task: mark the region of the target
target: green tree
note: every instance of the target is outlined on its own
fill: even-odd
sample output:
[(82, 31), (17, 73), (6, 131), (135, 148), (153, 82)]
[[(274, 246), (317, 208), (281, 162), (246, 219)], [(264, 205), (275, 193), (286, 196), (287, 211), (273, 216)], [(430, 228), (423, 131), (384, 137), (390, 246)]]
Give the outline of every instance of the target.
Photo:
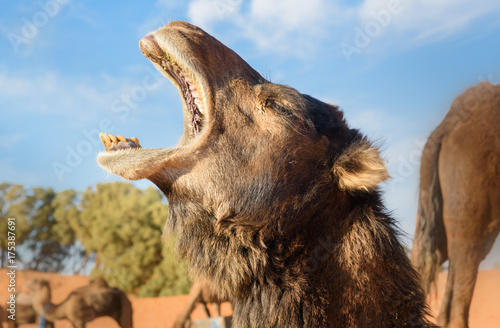
[(57, 235), (61, 243), (66, 245), (73, 243), (70, 256), (74, 267), (67, 267), (74, 273), (79, 273), (85, 266), (92, 253), (89, 254), (84, 248), (77, 237), (77, 231), (79, 231), (80, 223), (80, 209), (81, 193), (74, 190), (68, 189), (57, 193), (53, 201), (54, 211), (53, 215), (56, 222), (57, 223), (53, 226), (54, 234)]
[(162, 260), (162, 247), (161, 243), (162, 227), (167, 214), (167, 206), (163, 202), (162, 194), (151, 187), (146, 190), (139, 189), (128, 183), (116, 182), (117, 183), (100, 184), (94, 189), (88, 188), (82, 196), (80, 216), (78, 226), (75, 231), (78, 238), (88, 253), (95, 252), (97, 256), (92, 276), (100, 275), (105, 277), (110, 284), (129, 292), (134, 291), (151, 277), (155, 268)]
[[(25, 199), (27, 195), (26, 191), (22, 185), (14, 185), (6, 183), (1, 183), (0, 186), (0, 257), (1, 268), (6, 266), (8, 240), (7, 236), (8, 232), (8, 224), (7, 222), (8, 218), (15, 218), (15, 236), (16, 250), (23, 242), (27, 235), (29, 228), (26, 218), (27, 213), (29, 212), (29, 208), (26, 208), (25, 203)], [(17, 259), (20, 252), (16, 251), (16, 257)]]
[(179, 262), (174, 255), (174, 248), (175, 240), (170, 239), (165, 241), (162, 251), (162, 261), (154, 269), (153, 274), (149, 280), (145, 284), (141, 286), (138, 292), (138, 297), (169, 296), (189, 293), (190, 288), (192, 284), (188, 276), (188, 270), (186, 262)]
[[(104, 276), (110, 284), (129, 292), (137, 292), (142, 296), (163, 296), (187, 293), (191, 284), (188, 277), (186, 264), (178, 262), (174, 256), (174, 242), (172, 238), (162, 244), (162, 232), (168, 209), (162, 194), (153, 187), (141, 190), (128, 183), (119, 182), (98, 185), (82, 193), (72, 190), (66, 190), (56, 193), (51, 188), (34, 188), (28, 191), (21, 185), (0, 184), (0, 233), (7, 235), (7, 218), (15, 216), (17, 244), (28, 250), (32, 257), (24, 261), (27, 268), (40, 271), (60, 271), (69, 264), (81, 262), (78, 271), (83, 267), (88, 259), (95, 259), (95, 267), (91, 276)], [(7, 243), (7, 238), (0, 238), (2, 265), (4, 265)]]
[(75, 231), (75, 227), (78, 227), (80, 214), (79, 203), (80, 200), (79, 193), (71, 189), (60, 192), (56, 194), (52, 202), (53, 210), (52, 214), (55, 220), (55, 224), (52, 228), (55, 234), (62, 244), (69, 244), (73, 243), (76, 237)]
[(72, 204), (63, 204), (63, 202), (51, 188), (33, 188), (32, 193), (25, 198), (25, 207), (31, 209), (27, 217), (30, 227), (30, 231), (27, 239), (25, 243), (26, 247), (31, 251), (32, 259), (26, 265), (29, 269), (47, 272), (60, 272), (64, 267), (64, 262), (69, 256), (74, 245), (75, 241), (74, 235), (66, 222), (58, 222), (53, 213)]

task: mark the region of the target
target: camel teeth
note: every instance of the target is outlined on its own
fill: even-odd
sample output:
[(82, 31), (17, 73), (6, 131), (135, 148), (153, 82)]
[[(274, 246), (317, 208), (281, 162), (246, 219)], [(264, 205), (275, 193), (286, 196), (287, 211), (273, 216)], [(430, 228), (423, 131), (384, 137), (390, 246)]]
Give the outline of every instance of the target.
[(140, 144), (138, 138), (134, 137), (132, 137), (131, 140), (135, 143), (140, 147), (142, 146)]
[(110, 134), (108, 135), (111, 140), (113, 144), (117, 145), (118, 144), (118, 140), (115, 135)]
[(108, 135), (106, 133), (102, 132), (101, 132), (99, 136), (100, 136), (101, 141), (105, 147), (105, 148), (109, 147), (111, 140), (110, 140)]
[(117, 136), (117, 139), (122, 142), (126, 143), (127, 141), (127, 139), (125, 137), (121, 136)]

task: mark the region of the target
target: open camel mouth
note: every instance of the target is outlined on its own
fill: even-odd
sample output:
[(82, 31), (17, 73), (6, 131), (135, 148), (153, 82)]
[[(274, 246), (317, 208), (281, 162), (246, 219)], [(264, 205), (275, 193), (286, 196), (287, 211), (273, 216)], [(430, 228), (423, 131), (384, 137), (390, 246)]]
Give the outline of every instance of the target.
[[(100, 138), (105, 147), (105, 151), (99, 154), (97, 160), (100, 165), (107, 170), (128, 179), (133, 180), (148, 178), (163, 167), (180, 163), (175, 159), (185, 158), (184, 154), (195, 142), (204, 130), (207, 124), (209, 115), (207, 105), (210, 92), (208, 85), (203, 73), (193, 63), (194, 59), (184, 54), (185, 50), (178, 40), (174, 41), (152, 33), (140, 40), (139, 46), (144, 56), (150, 60), (177, 88), (182, 98), (185, 130), (179, 147), (157, 149), (149, 148), (142, 148), (137, 138), (127, 138), (102, 132)], [(145, 163), (149, 163), (149, 169), (146, 169)]]
[[(190, 69), (180, 60), (174, 59), (173, 55), (168, 53), (160, 47), (154, 36), (149, 35), (140, 40), (139, 46), (145, 57), (151, 60), (155, 65), (177, 88), (181, 96), (185, 113), (190, 129), (189, 134), (191, 138), (195, 138), (201, 131), (204, 124), (206, 111), (203, 105), (201, 88), (197, 82), (196, 74)], [(128, 139), (121, 136), (116, 136), (102, 132), (100, 136), (103, 143), (107, 151), (114, 151), (132, 148), (142, 148), (139, 144), (138, 139), (134, 137)]]
[(184, 109), (185, 113), (189, 119), (191, 130), (191, 134), (194, 138), (200, 132), (203, 126), (204, 116), (205, 111), (203, 107), (202, 98), (203, 93), (197, 81), (198, 78), (193, 70), (189, 68), (187, 63), (183, 63), (182, 59), (174, 58), (171, 52), (175, 52), (175, 48), (170, 52), (161, 48), (154, 36), (148, 35), (140, 40), (139, 46), (145, 57), (149, 59), (159, 68), (162, 73), (168, 77), (177, 88), (183, 101)]

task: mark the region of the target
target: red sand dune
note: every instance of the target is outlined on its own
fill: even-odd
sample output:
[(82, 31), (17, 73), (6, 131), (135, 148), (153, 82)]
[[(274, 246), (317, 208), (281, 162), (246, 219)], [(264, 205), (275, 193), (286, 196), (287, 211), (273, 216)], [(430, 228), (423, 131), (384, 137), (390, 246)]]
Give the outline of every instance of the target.
[[(470, 312), (470, 328), (500, 328), (500, 270), (480, 271)], [(168, 328), (172, 326), (176, 317), (183, 309), (187, 300), (187, 296), (180, 296), (156, 298), (137, 298), (130, 295), (134, 311), (134, 328)], [(64, 300), (73, 289), (87, 284), (88, 280), (87, 276), (68, 276), (28, 271), (17, 271), (17, 283), (19, 287), (29, 278), (42, 278), (51, 281), (53, 302), (58, 303)], [(0, 303), (4, 307), (8, 297), (7, 289), (8, 281), (5, 269), (0, 269)], [(433, 313), (438, 313), (445, 284), (446, 275), (441, 273), (438, 284), (438, 300), (431, 300), (431, 306)], [(111, 318), (99, 318), (86, 325), (90, 328), (120, 328)], [(199, 305), (191, 317), (195, 320), (205, 318), (204, 310)], [(56, 328), (72, 328), (68, 321), (63, 320), (56, 322)], [(222, 311), (224, 316), (231, 313), (229, 304), (223, 304)], [(36, 328), (35, 324), (21, 326), (28, 328)]]

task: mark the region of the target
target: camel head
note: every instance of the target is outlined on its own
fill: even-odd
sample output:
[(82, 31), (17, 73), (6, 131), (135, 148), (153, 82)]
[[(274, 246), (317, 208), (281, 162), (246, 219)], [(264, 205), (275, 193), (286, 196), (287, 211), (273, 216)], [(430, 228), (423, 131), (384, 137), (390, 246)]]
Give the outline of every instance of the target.
[(27, 290), (32, 300), (33, 306), (38, 313), (42, 313), (44, 307), (51, 302), (51, 290), (49, 281), (40, 279), (31, 279), (26, 282), (24, 286)]
[(109, 286), (104, 278), (100, 277), (95, 277), (89, 281), (89, 286), (90, 286), (101, 289), (105, 289), (109, 288)]
[(267, 81), (234, 52), (202, 30), (185, 22), (172, 22), (143, 38), (139, 44), (142, 52), (177, 88), (183, 101), (184, 121), (184, 133), (177, 147), (158, 149), (143, 149), (136, 138), (128, 139), (102, 134), (102, 139), (107, 151), (99, 153), (98, 162), (104, 169), (130, 180), (149, 178), (165, 193), (171, 203), (188, 200), (196, 202), (200, 209), (218, 221), (268, 208), (272, 211), (284, 210), (273, 205), (293, 202), (320, 179), (329, 190), (334, 186), (344, 191), (372, 190), (380, 182), (387, 178), (387, 172), (377, 150), (355, 131), (348, 128), (338, 108), (303, 94), (292, 88)]
[(266, 80), (233, 51), (199, 28), (184, 22), (174, 21), (143, 38), (139, 44), (141, 51), (178, 89), (183, 103), (184, 121), (184, 133), (178, 146), (158, 149), (142, 148), (137, 139), (120, 137), (104, 133), (100, 135), (106, 150), (98, 155), (98, 162), (105, 170), (131, 180), (149, 179), (159, 187), (169, 200), (170, 222), (178, 229), (178, 233), (193, 236), (205, 228), (239, 236), (241, 242), (247, 245), (253, 244), (256, 233), (264, 244), (287, 231), (291, 235), (310, 224), (317, 213), (332, 207), (340, 211), (351, 194), (372, 192), (388, 175), (377, 149), (356, 130), (349, 129), (338, 106), (330, 105), (287, 86), (273, 83)]

